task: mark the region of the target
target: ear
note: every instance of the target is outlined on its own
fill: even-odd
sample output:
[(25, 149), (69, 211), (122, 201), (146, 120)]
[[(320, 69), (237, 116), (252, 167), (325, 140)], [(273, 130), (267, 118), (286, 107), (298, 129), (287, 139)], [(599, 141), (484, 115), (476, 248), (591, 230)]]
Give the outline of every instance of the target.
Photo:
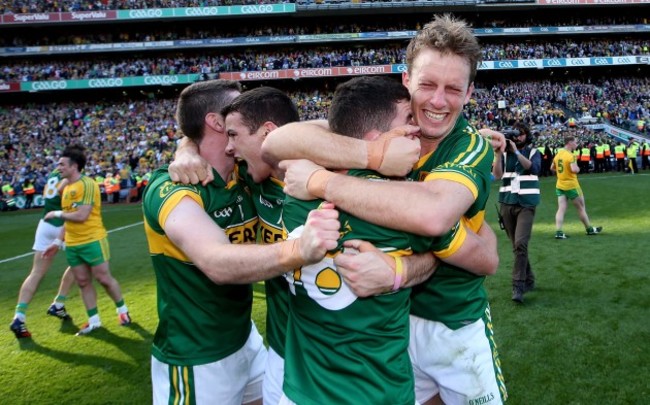
[(409, 88), (409, 76), (408, 71), (403, 71), (402, 74), (402, 83), (405, 87)]
[(205, 125), (214, 131), (220, 133), (224, 133), (225, 129), (224, 122), (221, 114), (210, 112), (205, 117)]
[(378, 139), (381, 134), (381, 132), (377, 130), (373, 129), (365, 134), (362, 139), (365, 141), (373, 141), (377, 139)]
[(265, 139), (267, 135), (272, 131), (278, 128), (278, 126), (274, 123), (270, 121), (266, 121), (263, 125), (264, 134), (263, 136)]
[(468, 103), (474, 90), (474, 82), (471, 82), (468, 87), (466, 95), (465, 94), (464, 105), (465, 105)]

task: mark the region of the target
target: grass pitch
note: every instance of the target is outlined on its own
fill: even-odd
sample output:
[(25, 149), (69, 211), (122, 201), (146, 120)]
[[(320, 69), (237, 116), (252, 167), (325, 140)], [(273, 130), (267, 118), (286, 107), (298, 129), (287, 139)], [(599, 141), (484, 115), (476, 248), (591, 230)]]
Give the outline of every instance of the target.
[[(524, 306), (510, 301), (512, 255), (509, 240), (496, 226), (495, 202), (499, 185), (494, 183), (486, 217), (498, 233), (501, 262), (499, 273), (485, 281), (490, 297), (496, 337), (511, 404), (641, 404), (650, 394), (647, 381), (650, 365), (648, 314), (650, 295), (648, 255), (650, 236), (649, 174), (636, 175), (580, 175), (591, 223), (605, 227), (602, 235), (587, 237), (573, 207), (567, 211), (564, 229), (571, 237), (565, 241), (553, 239), (556, 202), (553, 178), (542, 178), (542, 203), (538, 208), (529, 252), (539, 287), (526, 295)], [(104, 327), (86, 337), (73, 336), (87, 317), (77, 289), (70, 294), (66, 306), (73, 318), (72, 322), (63, 322), (44, 314), (56, 292), (60, 276), (66, 265), (64, 255), (59, 254), (27, 310), (27, 324), (33, 335), (32, 339), (16, 340), (7, 327), (12, 318), (19, 288), (31, 267), (33, 236), (41, 211), (37, 210), (0, 214), (0, 307), (5, 326), (0, 335), (0, 398), (11, 404), (151, 404), (151, 388), (149, 370), (151, 340), (156, 327), (155, 282), (143, 230), (139, 205), (104, 205), (103, 212), (111, 246), (111, 270), (120, 283), (134, 322), (130, 327), (118, 326), (113, 303), (98, 285), (98, 306)], [(255, 285), (254, 320), (264, 334), (264, 291), (262, 285)]]

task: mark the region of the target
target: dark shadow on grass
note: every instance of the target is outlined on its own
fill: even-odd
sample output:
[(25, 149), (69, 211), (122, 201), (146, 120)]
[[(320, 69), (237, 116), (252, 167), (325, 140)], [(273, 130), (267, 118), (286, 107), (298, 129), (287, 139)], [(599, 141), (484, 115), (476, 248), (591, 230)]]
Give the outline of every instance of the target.
[[(151, 339), (146, 339), (140, 340), (128, 338), (117, 335), (104, 327), (102, 327), (86, 335), (77, 338), (90, 338), (104, 341), (109, 344), (113, 345), (127, 355), (137, 361), (142, 358), (142, 350), (148, 350), (151, 343)], [(136, 324), (139, 329), (143, 330), (147, 333), (140, 325)], [(125, 326), (125, 328), (130, 328), (135, 324), (133, 323), (129, 326)]]
[(71, 317), (70, 319), (64, 320), (61, 321), (60, 327), (59, 331), (64, 334), (73, 335), (74, 335), (78, 332), (79, 328), (74, 322)]
[(107, 371), (121, 379), (127, 380), (131, 372), (139, 372), (139, 365), (133, 364), (105, 357), (89, 354), (85, 354), (71, 353), (42, 346), (37, 342), (30, 338), (18, 340), (19, 346), (21, 350), (29, 351), (38, 353), (64, 363), (77, 366), (89, 366), (101, 369)]
[(153, 337), (153, 334), (136, 322), (133, 322), (129, 325), (123, 327), (130, 329), (134, 331), (143, 338), (143, 340), (147, 341), (148, 342), (152, 341)]

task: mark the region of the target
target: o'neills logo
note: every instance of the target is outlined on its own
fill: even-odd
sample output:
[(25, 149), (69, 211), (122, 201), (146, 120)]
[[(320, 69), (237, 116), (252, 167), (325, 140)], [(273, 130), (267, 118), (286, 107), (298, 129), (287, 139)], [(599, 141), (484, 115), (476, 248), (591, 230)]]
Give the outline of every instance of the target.
[(94, 11), (90, 12), (71, 12), (71, 17), (73, 20), (77, 20), (81, 21), (89, 19), (89, 20), (96, 19), (103, 19), (108, 18), (108, 16), (106, 12), (98, 11)]
[(6, 91), (11, 90), (11, 85), (3, 83), (1, 84), (0, 85), (0, 91)]
[(42, 21), (50, 21), (52, 18), (50, 14), (46, 13), (39, 13), (37, 14), (17, 14), (13, 15), (14, 22), (15, 21), (19, 22)]

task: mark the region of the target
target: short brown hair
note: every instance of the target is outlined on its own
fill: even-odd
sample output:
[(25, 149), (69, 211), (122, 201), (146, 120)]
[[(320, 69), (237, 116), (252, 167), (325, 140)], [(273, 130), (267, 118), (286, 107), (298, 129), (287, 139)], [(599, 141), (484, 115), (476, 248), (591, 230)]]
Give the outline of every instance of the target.
[(408, 44), (406, 54), (406, 61), (408, 68), (408, 72), (411, 73), (412, 64), (422, 49), (428, 48), (438, 51), (443, 54), (454, 54), (466, 59), (470, 67), (470, 71), (469, 82), (472, 83), (475, 79), (479, 63), (483, 60), (480, 46), (476, 37), (469, 26), (464, 20), (458, 19), (448, 14), (443, 15), (435, 15), (432, 21), (428, 23), (420, 30), (416, 34)]
[(243, 89), (238, 81), (215, 79), (217, 80), (212, 80), (194, 83), (183, 90), (180, 95), (177, 103), (176, 114), (176, 119), (182, 133), (197, 144), (201, 141), (204, 135), (205, 117), (208, 113), (215, 113), (220, 114), (220, 111), (234, 99)]

